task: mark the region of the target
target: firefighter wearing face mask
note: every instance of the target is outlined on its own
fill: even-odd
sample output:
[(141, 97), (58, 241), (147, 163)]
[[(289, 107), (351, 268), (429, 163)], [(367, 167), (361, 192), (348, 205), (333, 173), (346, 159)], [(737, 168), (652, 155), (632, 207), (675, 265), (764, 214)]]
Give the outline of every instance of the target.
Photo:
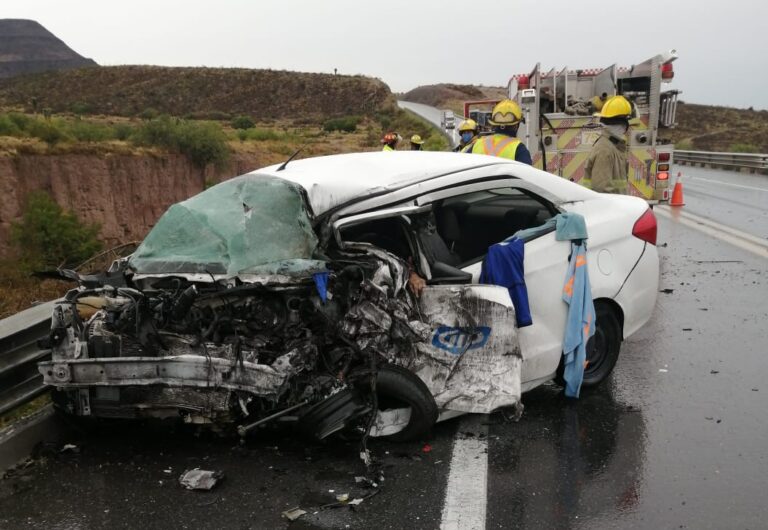
[(493, 108), (489, 122), (493, 129), (493, 134), (479, 138), (474, 143), (470, 152), (474, 154), (483, 154), (510, 159), (532, 165), (532, 161), (530, 152), (525, 145), (517, 137), (518, 127), (522, 120), (522, 110), (514, 100), (506, 99), (501, 101)]
[(458, 152), (471, 152), (472, 147), (478, 136), (478, 126), (474, 119), (467, 119), (462, 121), (458, 128), (459, 136), (460, 136), (459, 145), (454, 148), (453, 151)]
[(594, 191), (606, 193), (625, 193), (627, 185), (627, 149), (626, 134), (628, 130), (633, 110), (631, 103), (624, 96), (613, 96), (605, 101), (600, 111), (600, 120), (603, 130), (600, 136), (594, 143), (587, 160), (585, 167), (585, 177), (591, 180), (591, 187)]

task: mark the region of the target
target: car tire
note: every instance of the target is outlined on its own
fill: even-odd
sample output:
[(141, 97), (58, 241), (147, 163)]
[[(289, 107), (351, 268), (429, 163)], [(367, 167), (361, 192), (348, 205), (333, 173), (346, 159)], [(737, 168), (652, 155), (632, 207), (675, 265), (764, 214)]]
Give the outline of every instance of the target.
[[(582, 388), (589, 388), (598, 386), (612, 373), (619, 355), (622, 335), (621, 324), (615, 312), (609, 305), (599, 302), (595, 304), (596, 322), (595, 334), (589, 340), (587, 346), (587, 357), (588, 365), (584, 373)], [(556, 373), (555, 382), (561, 386), (565, 386), (564, 374), (564, 366), (562, 358)]]
[(437, 421), (438, 415), (438, 409), (434, 398), (426, 385), (416, 374), (405, 368), (396, 365), (388, 364), (379, 368), (376, 383), (377, 395), (380, 405), (386, 403), (398, 403), (411, 408), (411, 415), (409, 423), (402, 431), (381, 438), (391, 441), (400, 442), (415, 440), (427, 434)]
[(584, 372), (583, 387), (593, 387), (598, 385), (610, 375), (614, 368), (618, 358), (620, 350), (622, 335), (621, 325), (615, 312), (609, 305), (597, 303), (595, 307), (596, 313), (596, 325), (595, 334), (590, 339), (587, 345), (587, 358), (588, 364)]

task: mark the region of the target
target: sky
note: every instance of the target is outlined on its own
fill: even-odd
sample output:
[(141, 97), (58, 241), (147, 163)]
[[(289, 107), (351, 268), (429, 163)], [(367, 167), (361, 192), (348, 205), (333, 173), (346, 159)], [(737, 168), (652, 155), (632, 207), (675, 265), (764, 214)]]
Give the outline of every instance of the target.
[(608, 2), (604, 0), (481, 0), (390, 0), (384, 3), (359, 0), (121, 0), (1, 0), (0, 18), (24, 18), (36, 20), (82, 55), (102, 65), (136, 64), (263, 68), (315, 72), (362, 74), (382, 79), (393, 91), (402, 92), (420, 85), (447, 82), (465, 84), (505, 85), (512, 74), (529, 72), (538, 61), (545, 72), (553, 68), (599, 68), (615, 64), (628, 67), (663, 51), (678, 50), (674, 82), (668, 87), (682, 90), (681, 99), (687, 102), (768, 109), (768, 1), (731, 0), (727, 3), (689, 0), (645, 0), (641, 2)]

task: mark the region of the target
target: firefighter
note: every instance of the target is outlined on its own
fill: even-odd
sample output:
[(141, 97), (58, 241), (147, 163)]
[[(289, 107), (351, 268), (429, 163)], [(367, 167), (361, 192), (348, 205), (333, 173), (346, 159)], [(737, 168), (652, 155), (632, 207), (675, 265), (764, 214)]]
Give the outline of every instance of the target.
[(591, 112), (600, 112), (608, 98), (607, 93), (603, 92), (600, 96), (595, 96), (590, 100)]
[(459, 145), (454, 148), (453, 151), (458, 152), (471, 152), (472, 147), (478, 137), (478, 127), (476, 121), (472, 119), (467, 119), (462, 121), (458, 128), (460, 138)]
[(627, 185), (627, 149), (626, 134), (628, 130), (633, 110), (631, 103), (624, 96), (613, 96), (605, 102), (600, 112), (600, 120), (603, 130), (600, 136), (595, 142), (586, 162), (585, 169), (585, 177), (591, 180), (591, 187), (594, 191), (608, 193), (624, 193)]
[(530, 153), (526, 146), (516, 137), (519, 124), (522, 120), (522, 111), (517, 103), (508, 99), (503, 99), (493, 108), (489, 122), (492, 126), (493, 134), (476, 139), (470, 151), (475, 154), (483, 154), (501, 157), (519, 161), (531, 165), (532, 161)]
[(388, 132), (382, 137), (381, 142), (383, 145), (382, 151), (387, 152), (391, 152), (395, 151), (398, 143), (400, 139), (400, 135), (394, 132)]
[(421, 136), (417, 134), (414, 134), (410, 139), (411, 150), (414, 151), (421, 151), (424, 143), (424, 140), (422, 140)]

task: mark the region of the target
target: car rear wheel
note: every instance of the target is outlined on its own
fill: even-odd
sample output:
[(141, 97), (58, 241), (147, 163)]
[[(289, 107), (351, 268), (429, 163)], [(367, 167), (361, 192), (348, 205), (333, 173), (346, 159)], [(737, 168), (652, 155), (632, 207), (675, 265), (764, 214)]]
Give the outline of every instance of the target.
[(584, 372), (583, 387), (593, 387), (598, 385), (611, 374), (618, 358), (621, 342), (621, 325), (614, 310), (606, 304), (596, 304), (596, 328), (595, 333), (588, 342), (586, 355), (587, 365)]
[[(587, 365), (585, 369), (582, 384), (582, 388), (596, 387), (610, 375), (614, 368), (619, 355), (622, 335), (621, 324), (615, 311), (607, 304), (599, 302), (595, 304), (596, 320), (595, 334), (588, 340), (586, 355)], [(558, 385), (565, 386), (565, 382), (563, 377), (564, 367), (561, 359), (555, 380)]]

